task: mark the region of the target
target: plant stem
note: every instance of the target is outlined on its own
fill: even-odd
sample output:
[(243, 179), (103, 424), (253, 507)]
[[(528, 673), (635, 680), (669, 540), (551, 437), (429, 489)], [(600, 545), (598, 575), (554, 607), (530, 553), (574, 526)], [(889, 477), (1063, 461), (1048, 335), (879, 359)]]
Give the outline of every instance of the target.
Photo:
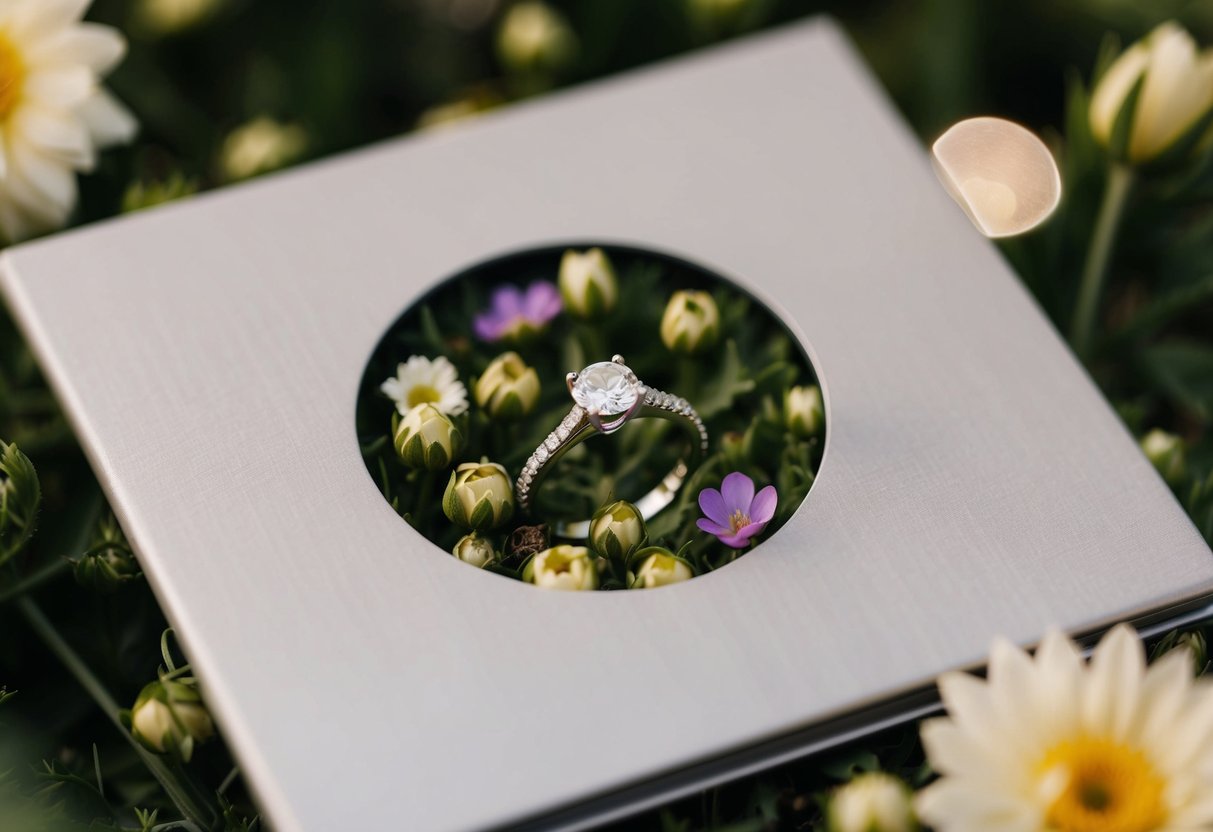
[(119, 718), (119, 705), (83, 660), (70, 646), (34, 601), (27, 596), (21, 596), (13, 602), (34, 631), (92, 698), (108, 719), (133, 747), (150, 773), (155, 777), (185, 819), (202, 829), (209, 829), (216, 814), (208, 808), (200, 806), (162, 760), (142, 747)]
[(1133, 183), (1133, 171), (1131, 167), (1118, 163), (1111, 163), (1103, 197), (1084, 266), (1071, 333), (1071, 343), (1080, 359), (1086, 361), (1089, 356), (1094, 327), (1100, 304), (1108, 265), (1115, 242), (1117, 232)]
[(59, 574), (69, 568), (70, 564), (66, 559), (57, 559), (9, 587), (0, 589), (0, 605), (16, 597), (26, 594), (59, 575)]

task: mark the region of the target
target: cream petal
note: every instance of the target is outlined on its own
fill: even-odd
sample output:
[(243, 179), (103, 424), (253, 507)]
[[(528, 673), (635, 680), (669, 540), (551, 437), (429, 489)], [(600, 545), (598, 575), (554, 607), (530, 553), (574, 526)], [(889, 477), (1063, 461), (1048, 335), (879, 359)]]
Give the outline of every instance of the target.
[(1081, 712), (1083, 725), (1093, 734), (1106, 736), (1121, 742), (1127, 739), (1138, 704), (1145, 665), (1144, 649), (1133, 628), (1122, 624), (1111, 629), (1103, 638), (1093, 654), (1082, 693)]
[(1004, 743), (1020, 755), (1037, 753), (1041, 747), (1037, 734), (1039, 725), (1033, 705), (1034, 678), (1033, 663), (1026, 653), (1009, 641), (1000, 638), (993, 643), (989, 665), (989, 683), (986, 689), (989, 702), (996, 716)]
[(1041, 812), (1039, 808), (1004, 792), (989, 790), (964, 778), (954, 777), (937, 781), (918, 793), (915, 799), (915, 809), (920, 818), (939, 832), (1041, 832)]
[(1148, 670), (1142, 686), (1141, 707), (1130, 740), (1136, 746), (1147, 750), (1157, 766), (1169, 772), (1180, 771), (1183, 763), (1174, 759), (1171, 753), (1174, 733), (1182, 728), (1181, 719), (1183, 708), (1189, 700), (1192, 683), (1192, 662), (1187, 650), (1176, 650), (1165, 655), (1153, 663)]
[(82, 120), (67, 112), (48, 110), (39, 106), (27, 105), (20, 108), (13, 114), (11, 128), (24, 140), (44, 151), (58, 157), (78, 170), (90, 170), (95, 162), (95, 154), (92, 141)]
[(45, 221), (45, 226), (49, 228), (59, 227), (65, 222), (76, 202), (77, 190), (75, 173), (69, 166), (24, 144), (12, 142), (8, 158), (9, 168), (6, 178), (9, 192), (17, 203), (25, 212)]
[(1176, 723), (1177, 730), (1173, 732), (1167, 747), (1168, 760), (1182, 768), (1190, 765), (1201, 753), (1208, 754), (1213, 750), (1213, 686), (1205, 682), (1191, 691), (1186, 705)]
[(132, 141), (138, 130), (138, 122), (127, 108), (103, 87), (97, 87), (89, 97), (75, 111), (84, 122), (94, 140), (100, 148)]
[(1015, 761), (1009, 759), (1004, 748), (980, 741), (949, 718), (936, 718), (924, 722), (920, 729), (921, 740), (934, 769), (942, 774), (962, 776), (995, 784), (1005, 784), (1021, 775), (1016, 770)]
[(95, 89), (95, 79), (89, 70), (81, 66), (34, 71), (25, 79), (23, 93), (46, 108), (53, 109), (74, 109), (88, 99)]
[(1117, 58), (1097, 83), (1089, 105), (1089, 118), (1093, 134), (1103, 142), (1109, 141), (1116, 118), (1129, 92), (1145, 70), (1149, 59), (1145, 45), (1139, 42), (1135, 44)]
[(115, 28), (95, 23), (83, 23), (67, 29), (30, 49), (27, 54), (27, 59), (31, 65), (44, 66), (84, 64), (96, 75), (104, 75), (120, 62), (125, 55), (127, 46), (125, 38)]
[(1196, 65), (1196, 44), (1188, 33), (1174, 24), (1163, 24), (1149, 36), (1149, 61), (1139, 101), (1130, 146), (1130, 153), (1136, 158), (1149, 158), (1163, 151), (1195, 117), (1190, 112), (1191, 103), (1185, 100), (1184, 89), (1186, 82)]
[(14, 39), (28, 45), (35, 45), (40, 41), (77, 22), (82, 18), (92, 0), (17, 0), (12, 5), (8, 23), (11, 28)]
[(1035, 654), (1035, 683), (1033, 687), (1033, 699), (1041, 737), (1047, 741), (1055, 741), (1060, 737), (1072, 732), (1078, 724), (1079, 703), (1084, 671), (1084, 661), (1076, 645), (1060, 630), (1051, 630), (1045, 636)]

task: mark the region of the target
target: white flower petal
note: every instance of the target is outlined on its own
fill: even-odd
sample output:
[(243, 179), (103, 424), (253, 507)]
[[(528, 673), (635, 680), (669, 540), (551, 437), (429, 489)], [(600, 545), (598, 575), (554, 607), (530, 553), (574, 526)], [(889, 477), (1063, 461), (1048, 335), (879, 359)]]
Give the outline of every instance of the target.
[(10, 128), (20, 135), (18, 140), (24, 140), (39, 148), (44, 152), (57, 157), (78, 170), (91, 170), (95, 161), (95, 152), (91, 137), (81, 119), (68, 112), (50, 110), (32, 105), (25, 105), (12, 114)]
[(26, 78), (23, 85), (23, 94), (49, 109), (73, 109), (82, 104), (94, 92), (95, 82), (93, 74), (85, 67), (76, 65), (32, 72)]
[(32, 66), (85, 64), (96, 76), (104, 75), (122, 60), (126, 52), (126, 41), (119, 31), (109, 26), (92, 23), (83, 23), (64, 30), (27, 51), (26, 60)]
[(1149, 158), (1166, 149), (1195, 118), (1192, 107), (1202, 101), (1184, 95), (1185, 81), (1196, 65), (1196, 44), (1188, 33), (1174, 24), (1163, 24), (1149, 36), (1150, 48), (1149, 62), (1137, 109), (1130, 150), (1136, 158)]
[(126, 143), (133, 139), (138, 130), (138, 122), (126, 107), (103, 87), (96, 87), (93, 92), (77, 109), (77, 113), (84, 122), (90, 133), (94, 142), (100, 147)]
[(1089, 118), (1092, 131), (1099, 140), (1105, 143), (1109, 141), (1116, 118), (1128, 94), (1145, 70), (1149, 60), (1148, 52), (1144, 42), (1138, 42), (1119, 56), (1101, 78), (1096, 86), (1089, 105)]
[(1081, 703), (1083, 724), (1094, 735), (1107, 737), (1122, 743), (1127, 739), (1138, 704), (1145, 665), (1144, 649), (1134, 630), (1123, 624), (1115, 627), (1104, 636), (1093, 655)]
[(20, 207), (26, 211), (45, 220), (48, 226), (52, 227), (63, 224), (75, 204), (77, 192), (75, 175), (70, 166), (23, 143), (11, 142), (8, 155), (8, 170), (5, 180), (6, 188)]
[(918, 817), (939, 832), (1042, 832), (1041, 813), (1034, 807), (998, 791), (988, 791), (964, 778), (946, 778), (932, 784), (918, 794), (914, 802)]
[(1172, 740), (1177, 730), (1184, 730), (1182, 722), (1183, 710), (1189, 699), (1192, 686), (1192, 658), (1187, 650), (1174, 650), (1158, 659), (1148, 670), (1142, 685), (1141, 709), (1130, 740), (1139, 747), (1155, 749), (1156, 763), (1169, 771), (1177, 771), (1183, 768), (1183, 762), (1176, 760), (1172, 751)]
[(29, 46), (79, 21), (93, 0), (10, 0), (10, 11), (6, 21), (11, 28), (14, 40)]

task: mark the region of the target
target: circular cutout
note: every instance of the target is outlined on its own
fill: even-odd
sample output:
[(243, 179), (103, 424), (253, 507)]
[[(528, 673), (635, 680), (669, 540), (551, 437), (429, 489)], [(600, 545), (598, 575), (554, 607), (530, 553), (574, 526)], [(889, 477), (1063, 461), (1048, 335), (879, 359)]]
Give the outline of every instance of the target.
[(579, 590), (653, 588), (683, 581), (726, 566), (778, 531), (808, 494), (821, 458), (825, 429), (822, 396), (808, 358), (789, 331), (768, 308), (736, 284), (697, 265), (649, 250), (590, 244), (528, 250), (482, 263), (450, 278), (405, 310), (376, 346), (362, 376), (356, 411), (358, 439), (369, 472), (391, 507), (450, 558), (543, 588)]

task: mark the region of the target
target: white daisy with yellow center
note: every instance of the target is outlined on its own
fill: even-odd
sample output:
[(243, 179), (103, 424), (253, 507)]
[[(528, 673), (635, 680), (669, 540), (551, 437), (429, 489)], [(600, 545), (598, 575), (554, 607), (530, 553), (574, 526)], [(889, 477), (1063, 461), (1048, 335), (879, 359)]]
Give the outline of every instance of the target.
[(80, 21), (91, 0), (0, 0), (0, 232), (11, 242), (64, 225), (77, 200), (76, 174), (93, 169), (97, 148), (130, 139), (137, 128), (134, 119), (100, 84), (100, 78), (116, 65), (125, 53), (125, 39), (111, 27)]
[(950, 716), (925, 722), (921, 733), (931, 764), (943, 776), (917, 796), (918, 815), (938, 832), (1172, 832), (1213, 828), (1213, 683), (1192, 678), (1191, 658), (1186, 650), (1173, 650), (1147, 669), (1142, 644), (1131, 628), (1122, 624), (1106, 634), (1087, 665), (1074, 643), (1056, 632), (1047, 636), (1033, 659), (1006, 641), (997, 642), (991, 654), (988, 682), (959, 672), (940, 678), (940, 691)]
[(380, 385), (380, 390), (395, 402), (398, 410), (403, 415), (407, 415), (412, 408), (424, 403), (432, 404), (446, 416), (457, 416), (468, 409), (467, 388), (459, 381), (456, 369), (449, 360), (441, 356), (432, 360), (423, 356), (412, 356), (398, 365), (396, 376), (387, 379)]

